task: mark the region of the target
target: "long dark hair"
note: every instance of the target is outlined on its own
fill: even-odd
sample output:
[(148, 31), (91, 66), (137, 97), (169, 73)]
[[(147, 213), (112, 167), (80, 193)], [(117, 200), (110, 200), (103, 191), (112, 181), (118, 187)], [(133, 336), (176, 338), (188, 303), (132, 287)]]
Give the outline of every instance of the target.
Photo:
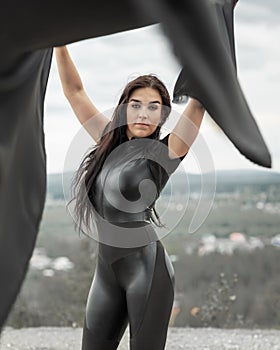
[[(90, 220), (92, 216), (92, 203), (89, 199), (89, 193), (92, 186), (107, 157), (112, 150), (126, 140), (127, 140), (126, 131), (127, 126), (126, 107), (131, 95), (136, 89), (149, 87), (158, 91), (162, 99), (162, 111), (161, 120), (156, 129), (148, 138), (159, 139), (161, 127), (167, 119), (171, 110), (171, 103), (169, 94), (167, 89), (161, 80), (154, 74), (149, 74), (140, 76), (128, 83), (125, 87), (122, 93), (117, 106), (113, 113), (112, 120), (107, 124), (99, 141), (89, 152), (82, 161), (78, 169), (72, 182), (72, 192), (74, 197), (70, 202), (75, 200), (74, 214), (75, 228), (82, 232), (82, 224), (88, 229), (90, 229)], [(151, 220), (158, 226), (163, 226), (158, 215), (153, 205), (153, 213), (155, 217), (151, 216)], [(155, 182), (159, 182), (159, 179), (154, 179)]]

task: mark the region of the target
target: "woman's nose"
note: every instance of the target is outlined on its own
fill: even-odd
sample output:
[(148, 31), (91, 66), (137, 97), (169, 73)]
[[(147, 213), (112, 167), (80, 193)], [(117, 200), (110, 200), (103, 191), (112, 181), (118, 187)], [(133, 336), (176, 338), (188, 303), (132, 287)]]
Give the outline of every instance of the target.
[(146, 107), (144, 106), (142, 106), (139, 110), (138, 115), (139, 117), (146, 118), (148, 117), (148, 112)]

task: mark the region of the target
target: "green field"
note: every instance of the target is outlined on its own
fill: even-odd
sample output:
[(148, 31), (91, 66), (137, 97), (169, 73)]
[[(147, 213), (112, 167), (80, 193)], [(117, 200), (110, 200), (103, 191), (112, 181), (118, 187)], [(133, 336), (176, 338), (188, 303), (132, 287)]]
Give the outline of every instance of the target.
[[(180, 312), (174, 321), (174, 326), (250, 327), (269, 327), (280, 328), (280, 248), (270, 244), (271, 238), (280, 233), (280, 186), (279, 175), (268, 180), (259, 179), (251, 184), (245, 181), (221, 181), (213, 202), (208, 203), (209, 214), (205, 215), (198, 230), (191, 235), (188, 231), (189, 225), (199, 201), (194, 196), (187, 203), (180, 193), (169, 198), (167, 190), (157, 203), (157, 211), (162, 214), (166, 209), (166, 203), (170, 202), (164, 218), (165, 223), (172, 226), (172, 231), (162, 240), (169, 254), (173, 259), (173, 264), (176, 274), (176, 299), (180, 306)], [(15, 327), (38, 326), (66, 326), (77, 325), (82, 326), (87, 295), (96, 264), (96, 242), (74, 231), (74, 223), (66, 208), (66, 204), (49, 201), (45, 207), (36, 246), (44, 248), (48, 257), (52, 258), (67, 256), (74, 264), (74, 268), (68, 272), (56, 271), (52, 277), (45, 277), (40, 270), (30, 269), (20, 294), (8, 321), (8, 325)], [(255, 249), (250, 252), (236, 249), (232, 255), (215, 252), (205, 255), (197, 254), (205, 236), (211, 235), (226, 243), (231, 232), (241, 232), (249, 241), (250, 237), (259, 237), (264, 243), (263, 249)], [(48, 192), (48, 198), (62, 199), (58, 183), (52, 179), (55, 190)], [(190, 246), (198, 246), (192, 253), (187, 253)]]

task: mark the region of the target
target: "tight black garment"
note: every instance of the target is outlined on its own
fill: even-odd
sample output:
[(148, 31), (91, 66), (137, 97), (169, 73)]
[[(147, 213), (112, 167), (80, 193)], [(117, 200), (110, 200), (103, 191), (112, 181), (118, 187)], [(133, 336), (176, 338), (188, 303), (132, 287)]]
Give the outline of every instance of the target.
[(128, 324), (130, 329), (130, 350), (161, 350), (165, 347), (168, 325), (174, 297), (174, 271), (168, 256), (150, 220), (151, 209), (172, 172), (178, 167), (180, 160), (168, 158), (168, 135), (160, 140), (154, 141), (149, 138), (132, 139), (128, 141), (125, 135), (122, 143), (107, 159), (96, 179), (89, 197), (95, 208), (95, 220), (99, 244), (97, 265), (92, 285), (88, 297), (83, 335), (82, 350), (107, 350), (116, 349)]
[(130, 350), (159, 350), (164, 349), (165, 345), (170, 315), (174, 297), (174, 271), (166, 251), (160, 241), (156, 241), (142, 247), (128, 248), (113, 247), (100, 243), (97, 265), (92, 285), (89, 293), (83, 332), (82, 350), (116, 350), (129, 321), (130, 339)]
[(0, 219), (1, 223), (0, 240), (0, 277), (1, 281), (0, 298), (0, 328), (3, 326), (23, 282), (34, 247), (44, 206), (46, 189), (46, 158), (44, 144), (43, 120), (44, 98), (51, 60), (52, 49), (45, 49), (75, 41), (133, 29), (158, 22), (162, 23), (184, 68), (176, 84), (173, 95), (176, 102), (186, 95), (196, 97), (243, 155), (262, 166), (271, 167), (271, 158), (257, 125), (249, 109), (236, 77), (234, 46), (233, 10), (236, 0), (187, 0), (178, 2), (170, 0), (142, 1), (125, 0), (121, 2), (111, 1), (81, 1), (66, 0), (54, 1), (2, 1), (0, 16), (0, 34), (0, 44), (1, 50), (0, 63), (0, 106), (1, 124), (0, 133), (1, 147), (0, 166), (1, 170), (0, 193)]

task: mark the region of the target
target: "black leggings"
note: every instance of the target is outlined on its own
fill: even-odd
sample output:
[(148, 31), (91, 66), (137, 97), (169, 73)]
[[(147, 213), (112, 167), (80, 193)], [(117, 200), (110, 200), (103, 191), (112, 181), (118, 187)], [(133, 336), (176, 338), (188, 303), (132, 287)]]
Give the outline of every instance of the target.
[(117, 348), (128, 323), (130, 327), (130, 350), (162, 350), (165, 346), (169, 320), (174, 297), (174, 273), (172, 265), (165, 250), (160, 241), (156, 241), (142, 247), (130, 248), (123, 248), (113, 247), (99, 243), (99, 254), (95, 274), (88, 298), (83, 333), (82, 350), (112, 350)]

